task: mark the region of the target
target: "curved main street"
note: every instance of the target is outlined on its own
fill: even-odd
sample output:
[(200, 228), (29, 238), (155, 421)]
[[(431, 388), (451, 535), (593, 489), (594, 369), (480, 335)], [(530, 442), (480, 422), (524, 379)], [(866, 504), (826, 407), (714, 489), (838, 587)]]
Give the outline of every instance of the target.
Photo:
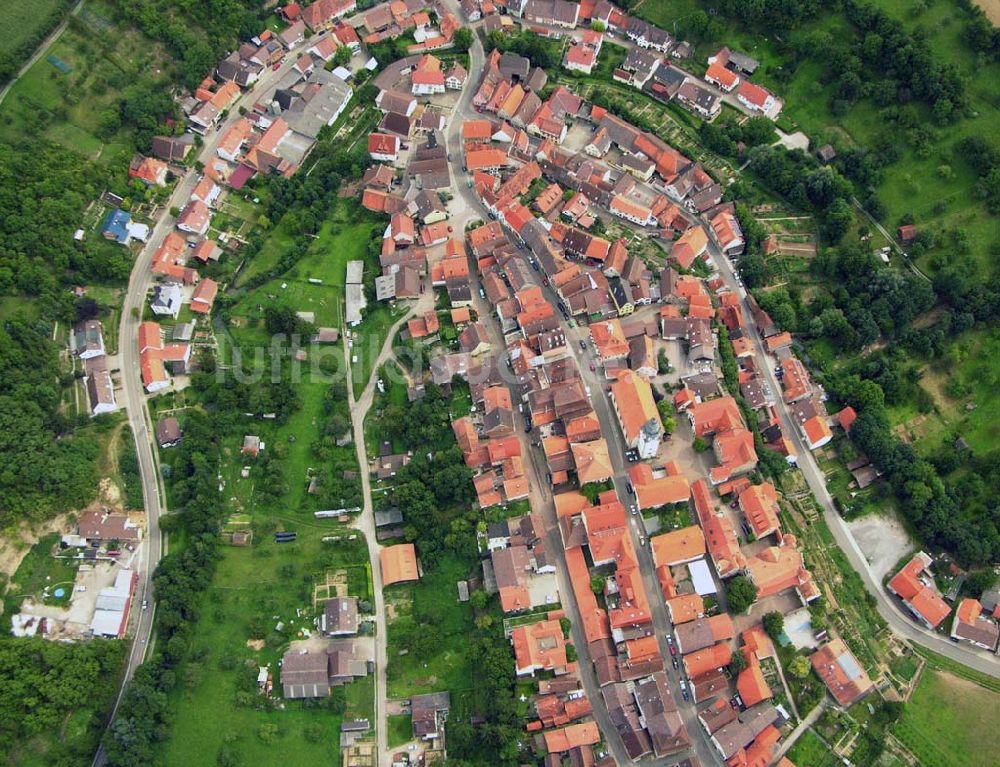
[[(133, 629), (132, 645), (108, 727), (114, 720), (128, 683), (145, 658), (152, 639), (155, 605), (152, 583), (153, 574), (167, 547), (167, 542), (159, 527), (159, 517), (167, 512), (160, 490), (158, 469), (154, 454), (154, 431), (142, 382), (138, 342), (138, 330), (152, 278), (151, 266), (153, 255), (166, 235), (173, 229), (176, 219), (170, 213), (171, 208), (181, 208), (188, 200), (200, 176), (192, 169), (177, 184), (147, 240), (134, 262), (122, 307), (118, 336), (121, 389), (118, 393), (121, 406), (126, 413), (133, 434), (142, 485), (146, 519), (146, 532), (139, 564), (139, 578), (133, 603), (148, 602), (148, 609), (140, 610)], [(228, 115), (205, 140), (197, 159), (206, 164), (214, 156), (217, 145), (230, 126), (240, 118), (239, 107), (250, 107), (256, 98), (255, 91), (265, 90), (276, 82), (290, 69), (294, 62), (286, 61), (279, 70), (267, 69), (253, 90), (245, 92), (231, 108)], [(95, 756), (93, 764), (97, 767), (103, 765), (105, 757), (102, 745)]]

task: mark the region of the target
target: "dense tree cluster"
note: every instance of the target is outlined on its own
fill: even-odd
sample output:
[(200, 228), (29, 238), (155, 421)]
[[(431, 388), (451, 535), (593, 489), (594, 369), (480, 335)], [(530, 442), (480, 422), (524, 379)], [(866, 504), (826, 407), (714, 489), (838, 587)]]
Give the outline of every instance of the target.
[[(122, 642), (98, 640), (82, 644), (50, 642), (40, 638), (0, 639), (0, 677), (3, 681), (3, 694), (0, 698), (0, 752), (13, 754), (33, 737), (63, 730), (67, 716), (77, 711), (92, 709), (99, 711), (109, 705), (115, 694), (119, 668), (124, 658), (126, 647)], [(56, 767), (68, 767), (91, 761), (95, 745), (105, 721), (102, 716), (96, 715), (82, 724), (87, 737), (51, 738), (51, 751), (45, 753), (45, 762)]]
[(173, 501), (183, 509), (182, 519), (189, 535), (188, 544), (177, 553), (170, 553), (161, 560), (153, 579), (157, 605), (156, 627), (157, 643), (154, 657), (138, 669), (126, 692), (119, 714), (105, 738), (108, 763), (115, 766), (151, 764), (154, 760), (154, 744), (166, 737), (169, 725), (167, 694), (176, 683), (174, 670), (186, 652), (192, 625), (199, 617), (199, 595), (209, 585), (216, 566), (221, 503), (217, 477), (219, 468), (218, 426), (210, 414), (190, 409), (185, 422), (185, 436), (173, 458)]
[(106, 178), (97, 167), (54, 145), (39, 141), (12, 146), (0, 143), (0, 295), (19, 293), (40, 296), (58, 289), (72, 269), (84, 279), (98, 279), (105, 276), (120, 276), (121, 264), (106, 265), (99, 262), (109, 254), (99, 243), (89, 246), (75, 242), (72, 235), (80, 222), (82, 209), (100, 192)]
[(135, 24), (149, 38), (163, 42), (179, 64), (182, 80), (187, 87), (193, 89), (212, 71), (219, 60), (240, 41), (249, 39), (262, 31), (264, 27), (261, 12), (263, 0), (116, 0), (116, 5), (128, 21)]
[(529, 59), (533, 65), (549, 70), (558, 67), (560, 63), (560, 46), (539, 35), (525, 31), (515, 35), (510, 35), (497, 31), (488, 34), (484, 43), (484, 48), (488, 51), (494, 48), (504, 53), (509, 52), (515, 53)]
[(724, 156), (735, 157), (739, 154), (741, 143), (745, 149), (772, 143), (775, 139), (774, 122), (765, 117), (752, 117), (741, 123), (733, 117), (712, 122), (702, 122), (699, 128), (699, 133), (702, 144), (708, 149)]
[(0, 326), (0, 529), (26, 518), (41, 520), (63, 509), (83, 506), (95, 495), (97, 484), (96, 460), (100, 449), (92, 434), (74, 436), (72, 423), (59, 413), (61, 394), (57, 353), (49, 337), (51, 330), (47, 323), (31, 323), (23, 319), (13, 319)]
[(895, 338), (908, 328), (915, 318), (932, 307), (936, 299), (933, 289), (925, 279), (913, 273), (887, 268), (860, 243), (837, 249), (829, 249), (812, 261), (811, 268), (831, 289), (815, 298), (809, 308), (813, 316), (807, 329), (813, 336), (827, 336), (841, 351), (857, 351), (881, 337)]
[(510, 767), (522, 762), (519, 745), (523, 737), (523, 720), (518, 711), (518, 702), (515, 696), (516, 680), (510, 644), (504, 637), (502, 620), (479, 620), (467, 646), (473, 672), (472, 686), (480, 703), (479, 718), (476, 723), (468, 720), (452, 721), (447, 722), (448, 763), (454, 767), (476, 767), (485, 763)]
[(979, 179), (975, 189), (976, 195), (984, 199), (989, 210), (996, 214), (1000, 214), (1000, 149), (983, 136), (975, 135), (967, 138), (959, 144), (957, 154), (968, 162), (978, 175)]
[[(924, 540), (951, 551), (962, 565), (996, 562), (1000, 557), (1000, 507), (992, 490), (1000, 484), (1000, 451), (993, 451), (982, 457), (971, 457), (969, 473), (953, 481), (944, 479), (934, 463), (921, 457), (911, 445), (899, 439), (891, 430), (885, 407), (886, 395), (879, 384), (856, 373), (826, 377), (826, 384), (837, 399), (855, 407), (859, 414), (850, 431), (852, 442), (864, 452), (885, 477), (900, 500), (900, 509)], [(942, 464), (940, 468), (957, 469), (957, 461), (952, 459), (950, 467)]]
[(818, 166), (815, 160), (800, 151), (790, 151), (782, 147), (770, 147), (760, 146), (750, 151), (750, 168), (753, 173), (797, 208), (814, 211), (820, 220), (824, 235), (831, 242), (838, 242), (847, 231), (854, 219), (851, 201), (853, 190), (851, 183), (833, 168)]

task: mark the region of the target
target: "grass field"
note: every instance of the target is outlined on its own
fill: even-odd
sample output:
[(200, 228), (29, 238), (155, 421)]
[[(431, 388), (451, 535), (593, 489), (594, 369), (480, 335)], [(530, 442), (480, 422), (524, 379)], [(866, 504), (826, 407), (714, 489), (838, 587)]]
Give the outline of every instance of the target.
[(832, 767), (839, 762), (826, 746), (810, 729), (805, 731), (788, 752), (788, 758), (798, 767)]
[[(101, 0), (86, 3), (87, 14), (73, 22), (43, 56), (13, 86), (0, 108), (0, 140), (16, 141), (21, 138), (41, 135), (88, 159), (110, 164), (124, 162), (132, 151), (132, 140), (126, 131), (109, 136), (101, 136), (101, 118), (106, 109), (115, 109), (123, 88), (140, 78), (152, 78), (164, 56), (162, 50), (132, 29), (114, 27), (111, 21), (115, 15), (111, 6)], [(49, 55), (55, 56), (71, 69), (64, 75), (45, 59)], [(16, 7), (33, 14), (35, 3), (23, 3)], [(97, 24), (108, 25), (112, 32), (96, 28)], [(47, 6), (52, 0), (39, 0)]]
[(412, 739), (412, 720), (410, 715), (390, 715), (387, 719), (388, 732), (387, 735), (389, 748), (396, 748), (406, 743)]
[[(914, 0), (874, 0), (874, 4), (899, 20), (908, 30), (924, 32), (933, 54), (942, 62), (953, 63), (966, 75), (974, 115), (949, 126), (938, 126), (926, 107), (911, 105), (918, 112), (923, 126), (935, 132), (929, 148), (920, 154), (904, 144), (901, 159), (887, 168), (878, 193), (888, 212), (884, 222), (891, 231), (903, 214), (912, 213), (918, 226), (943, 234), (937, 247), (919, 258), (921, 268), (932, 268), (943, 257), (965, 259), (984, 272), (992, 268), (991, 248), (1000, 242), (1000, 220), (988, 214), (973, 190), (977, 180), (973, 171), (955, 152), (957, 143), (971, 135), (995, 135), (992, 129), (1000, 120), (1000, 62), (979, 59), (964, 39), (966, 15), (953, 0), (925, 3)], [(831, 140), (843, 146), (858, 144), (871, 146), (890, 129), (878, 113), (880, 108), (867, 99), (856, 104), (841, 116), (830, 112), (832, 90), (820, 82), (825, 64), (819, 56), (798, 66), (787, 83), (782, 79), (789, 60), (781, 55), (768, 35), (750, 31), (717, 16), (712, 23), (718, 34), (699, 44), (692, 67), (705, 67), (705, 57), (724, 44), (743, 50), (763, 62), (753, 80), (769, 87), (786, 101), (782, 122), (800, 128), (820, 143)], [(671, 31), (676, 20), (683, 30), (684, 17), (703, 8), (697, 0), (648, 0), (640, 5), (636, 13)], [(797, 40), (822, 29), (836, 39), (854, 35), (840, 14), (821, 14), (792, 34)], [(954, 237), (946, 234), (961, 229), (968, 244), (968, 255), (955, 254)]]
[[(74, 581), (79, 562), (66, 558), (58, 558), (52, 555), (58, 551), (60, 533), (53, 533), (45, 536), (38, 541), (23, 560), (11, 580), (15, 587), (11, 589), (11, 595), (5, 601), (5, 614), (15, 614), (23, 598), (30, 596), (45, 604), (56, 605), (67, 605), (72, 595)], [(58, 598), (52, 593), (56, 587), (61, 587), (65, 590), (63, 596)]]
[[(251, 705), (240, 705), (236, 696), (242, 676), (255, 675), (259, 665), (269, 665), (277, 685), (277, 661), (287, 644), (303, 628), (312, 628), (312, 584), (324, 571), (346, 565), (357, 565), (368, 560), (362, 540), (325, 545), (320, 538), (336, 530), (329, 524), (299, 522), (295, 527), (300, 534), (297, 543), (277, 545), (261, 535), (252, 548), (225, 548), (215, 577), (203, 600), (201, 620), (196, 624), (189, 660), (177, 670), (178, 686), (172, 695), (173, 727), (161, 753), (165, 764), (213, 764), (221, 750), (232, 750), (238, 758), (236, 763), (276, 766), (313, 763), (339, 764), (338, 731), (341, 715), (320, 704), (286, 700), (279, 711), (257, 706), (264, 700), (254, 693)], [(347, 686), (348, 713), (371, 711), (372, 686), (370, 679)], [(264, 647), (258, 651), (246, 644), (253, 636), (265, 636)], [(280, 620), (286, 626), (281, 633), (273, 629)], [(277, 725), (276, 733), (265, 726)]]
[[(388, 663), (387, 674), (388, 693), (391, 698), (407, 697), (411, 694), (444, 690), (456, 691), (468, 688), (471, 675), (463, 645), (472, 631), (472, 612), (469, 606), (458, 601), (456, 582), (468, 578), (469, 572), (463, 563), (453, 558), (444, 558), (416, 584), (392, 587), (386, 590), (386, 604), (392, 604), (396, 617), (389, 625)], [(400, 656), (399, 632), (415, 622), (413, 616), (421, 616), (437, 627), (440, 636), (439, 649), (427, 660), (421, 661), (412, 653)]]
[(925, 767), (987, 767), (996, 764), (996, 752), (976, 735), (991, 732), (1000, 725), (1000, 712), (997, 695), (970, 682), (941, 671), (928, 669), (923, 675), (899, 722), (893, 728), (894, 733), (920, 760)]
[(0, 0), (0, 16), (4, 21), (7, 32), (0, 40), (0, 56), (15, 50), (34, 35), (57, 9), (64, 4), (61, 0), (33, 0), (29, 3), (12, 0)]

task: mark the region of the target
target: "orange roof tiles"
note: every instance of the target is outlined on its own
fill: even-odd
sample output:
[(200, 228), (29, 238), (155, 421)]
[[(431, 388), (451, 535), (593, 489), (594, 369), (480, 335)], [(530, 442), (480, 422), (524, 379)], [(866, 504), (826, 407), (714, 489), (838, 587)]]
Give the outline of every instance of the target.
[(781, 530), (778, 515), (777, 493), (772, 483), (764, 483), (760, 485), (751, 486), (739, 494), (739, 505), (756, 537), (759, 538)]
[(708, 68), (705, 75), (705, 80), (719, 85), (728, 91), (738, 83), (739, 78), (735, 73), (718, 63), (713, 63)]
[(836, 638), (822, 647), (810, 656), (811, 664), (839, 704), (844, 707), (850, 706), (871, 692), (875, 688), (867, 674), (841, 638)]
[(387, 586), (402, 582), (409, 582), (419, 580), (419, 574), (415, 546), (411, 543), (406, 543), (383, 548), (380, 552), (380, 562), (383, 584)]
[(206, 278), (200, 282), (193, 292), (190, 307), (193, 312), (202, 314), (206, 314), (210, 312), (218, 290), (218, 284), (213, 280)]
[(743, 421), (736, 402), (730, 395), (691, 405), (688, 412), (693, 424), (697, 436), (704, 436), (737, 428), (743, 427)]
[(751, 470), (757, 463), (757, 456), (754, 445), (753, 434), (744, 428), (737, 428), (715, 435), (713, 447), (720, 463), (710, 471), (710, 477), (714, 483), (724, 482), (737, 473)]
[(817, 415), (809, 419), (801, 425), (807, 439), (808, 444), (811, 449), (821, 446), (832, 439), (832, 433), (825, 417)]
[(531, 624), (518, 626), (510, 633), (513, 646), (518, 674), (532, 674), (536, 671), (563, 670), (567, 663), (566, 644), (560, 622), (556, 620), (543, 620)]
[(792, 341), (792, 337), (790, 333), (786, 331), (770, 337), (764, 341), (768, 351), (772, 352), (778, 349), (791, 345)]
[(686, 502), (690, 496), (690, 487), (686, 477), (668, 472), (666, 476), (654, 477), (652, 467), (643, 463), (638, 463), (630, 467), (628, 471), (629, 477), (636, 492), (636, 499), (641, 509), (651, 509), (669, 504)]
[(704, 614), (704, 603), (702, 597), (696, 594), (684, 594), (667, 600), (666, 604), (671, 622), (675, 625), (695, 620)]
[(463, 122), (462, 131), (463, 140), (488, 140), (491, 138), (493, 131), (490, 121), (486, 120), (467, 120)]
[(594, 344), (602, 360), (624, 357), (629, 353), (629, 346), (620, 322), (616, 319), (594, 323), (590, 327), (590, 333)]
[(655, 564), (672, 566), (692, 561), (702, 557), (706, 551), (706, 541), (702, 531), (696, 524), (688, 527), (654, 536), (650, 540)]
[(811, 591), (812, 576), (805, 568), (801, 554), (796, 547), (796, 540), (794, 536), (787, 534), (782, 537), (781, 546), (769, 546), (747, 561), (746, 572), (757, 588), (757, 600), (762, 599), (791, 588), (807, 592)]
[(748, 653), (749, 657), (746, 667), (740, 673), (737, 680), (737, 690), (745, 706), (749, 707), (771, 698), (773, 694), (764, 677), (759, 661), (755, 655)]
[(689, 679), (729, 664), (732, 657), (732, 651), (729, 645), (725, 643), (718, 643), (708, 648), (683, 656), (682, 660)]
[(566, 567), (577, 603), (586, 639), (589, 643), (610, 637), (610, 629), (606, 612), (599, 606), (590, 584), (590, 575), (582, 548), (578, 547), (573, 547), (565, 550)]
[(849, 432), (851, 426), (857, 418), (857, 414), (853, 407), (847, 406), (837, 413), (838, 423), (845, 432)]
[(548, 731), (544, 733), (545, 746), (547, 751), (552, 754), (562, 753), (577, 748), (598, 743), (601, 739), (599, 728), (594, 721), (574, 724), (561, 729)]
[[(591, 507), (589, 500), (576, 490), (555, 495), (553, 499), (558, 518), (573, 516)], [(568, 443), (566, 443), (566, 449), (568, 449)]]
[(707, 248), (708, 238), (704, 229), (698, 225), (687, 230), (671, 247), (670, 256), (684, 269), (690, 268), (696, 258), (702, 255)]
[(663, 426), (654, 400), (649, 382), (631, 371), (625, 371), (611, 386), (611, 396), (627, 444), (633, 447), (638, 440), (642, 429), (651, 421), (655, 422), (658, 430), (662, 432)]
[(920, 577), (924, 570), (928, 568), (931, 561), (929, 556), (923, 552), (918, 552), (887, 584), (890, 590), (901, 598), (929, 624), (933, 627), (939, 625), (950, 612), (950, 608), (938, 594), (929, 575), (924, 580)]
[(571, 448), (579, 481), (582, 485), (592, 482), (601, 482), (611, 477), (613, 473), (608, 446), (604, 438), (589, 442), (572, 444)]

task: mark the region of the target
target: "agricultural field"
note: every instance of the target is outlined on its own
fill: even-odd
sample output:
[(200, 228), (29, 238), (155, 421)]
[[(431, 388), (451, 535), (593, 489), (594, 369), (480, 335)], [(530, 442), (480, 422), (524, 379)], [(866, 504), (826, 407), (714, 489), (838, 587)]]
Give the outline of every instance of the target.
[(1000, 711), (996, 704), (996, 694), (973, 683), (940, 670), (926, 669), (893, 732), (914, 754), (925, 767), (985, 767), (996, 764), (995, 750), (985, 746), (979, 734), (993, 732), (1000, 726)]
[[(165, 764), (198, 764), (225, 759), (217, 754), (230, 752), (236, 763), (283, 766), (313, 762), (337, 764), (339, 723), (345, 715), (371, 716), (372, 679), (356, 680), (325, 701), (282, 701), (280, 695), (277, 663), (289, 640), (302, 637), (304, 630), (313, 629), (312, 617), (318, 613), (312, 586), (331, 571), (346, 568), (361, 578), (348, 577), (350, 594), (367, 597), (367, 551), (361, 539), (347, 540), (353, 532), (325, 521), (300, 521), (291, 526), (278, 521), (279, 525), (299, 532), (298, 541), (279, 545), (261, 533), (250, 547), (225, 547), (213, 582), (203, 597), (202, 616), (191, 640), (192, 650), (177, 672), (178, 685), (172, 694), (171, 708), (175, 712), (171, 732), (161, 751)], [(279, 699), (268, 704), (256, 689), (257, 668), (266, 665), (270, 667)], [(266, 528), (274, 523), (271, 517), (254, 516), (255, 523)], [(339, 541), (323, 542), (328, 536), (339, 536)]]
[(17, 50), (25, 41), (30, 40), (54, 12), (61, 6), (65, 4), (62, 0), (35, 0), (30, 3), (18, 2), (14, 0), (1, 0), (0, 5), (0, 16), (4, 19), (7, 32), (0, 43), (0, 57), (9, 54)]
[[(102, 129), (102, 119), (106, 110), (117, 110), (117, 103), (125, 87), (139, 78), (152, 78), (165, 57), (162, 49), (131, 28), (119, 28), (114, 24), (115, 11), (108, 3), (98, 0), (87, 3), (85, 12), (73, 19), (55, 44), (13, 86), (0, 107), (0, 140), (9, 141), (40, 135), (90, 160), (111, 166), (126, 162), (132, 151), (132, 139), (124, 130), (108, 136)], [(20, 6), (34, 14), (34, 3)], [(50, 61), (49, 56), (57, 60), (61, 69)], [(53, 0), (42, 0), (47, 6)]]

